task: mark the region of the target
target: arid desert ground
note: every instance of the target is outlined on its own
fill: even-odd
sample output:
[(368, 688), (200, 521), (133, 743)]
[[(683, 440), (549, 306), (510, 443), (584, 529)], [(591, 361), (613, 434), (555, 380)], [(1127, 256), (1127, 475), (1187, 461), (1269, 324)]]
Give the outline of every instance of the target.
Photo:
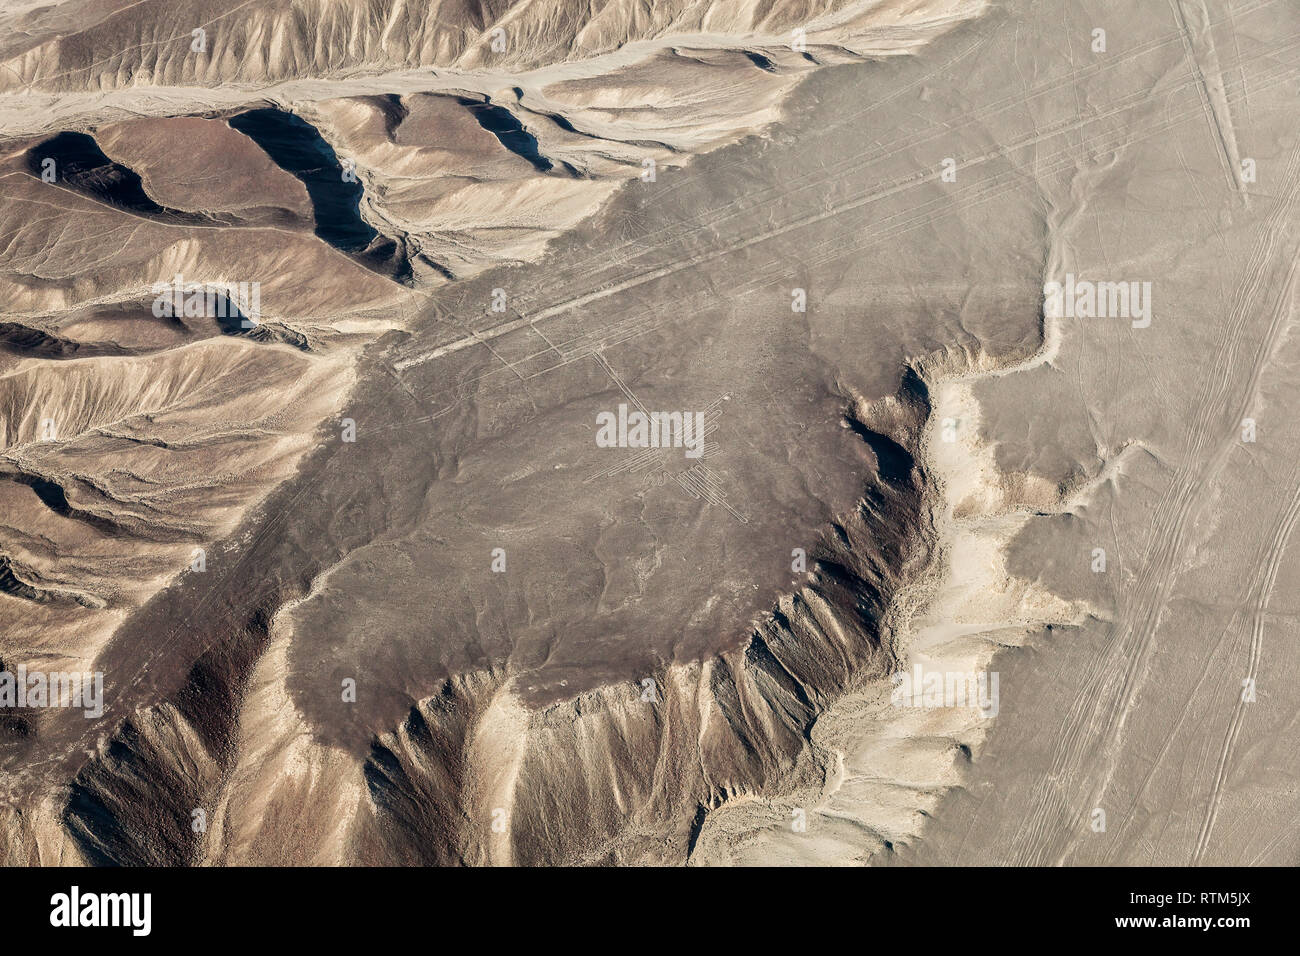
[(1300, 342), (1293, 335), (1300, 254), (1300, 7), (1290, 0), (663, 0), (646, 3), (198, 0), (3, 0), (0, 30), (0, 858), (6, 865), (1294, 865), (1300, 853), (1298, 554), (1291, 546), (1300, 510)]

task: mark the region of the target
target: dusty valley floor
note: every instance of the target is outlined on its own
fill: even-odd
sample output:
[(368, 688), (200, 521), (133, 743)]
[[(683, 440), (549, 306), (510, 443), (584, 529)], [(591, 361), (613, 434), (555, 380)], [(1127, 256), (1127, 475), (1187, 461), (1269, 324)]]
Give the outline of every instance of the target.
[[(1300, 9), (1285, 0), (812, 0), (798, 3), (442, 4), (188, 0), (0, 6), (0, 668), (25, 694), (0, 703), (0, 857), (6, 864), (561, 864), (820, 865), (1295, 864), (1300, 772), (1291, 737), (1300, 714), (1293, 536), (1300, 509), (1296, 262), (1300, 259)], [(32, 674), (100, 678), (101, 708), (27, 699)]]

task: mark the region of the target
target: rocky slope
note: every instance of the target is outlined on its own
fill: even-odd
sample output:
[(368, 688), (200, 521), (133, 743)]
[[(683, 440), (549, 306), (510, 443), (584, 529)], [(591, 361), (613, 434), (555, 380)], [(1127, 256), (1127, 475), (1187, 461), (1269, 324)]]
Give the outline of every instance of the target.
[[(842, 152), (831, 181), (733, 178), (819, 67), (914, 51), (983, 6), (911, 3), (611, 5), (583, 14), (552, 4), (486, 6), (326, 3), (304, 5), (145, 3), (10, 11), (0, 82), (0, 234), (4, 343), (4, 452), (5, 665), (103, 669), (110, 688), (108, 715), (99, 723), (56, 712), (6, 725), (4, 857), (11, 863), (682, 862), (694, 849), (710, 809), (753, 795), (819, 787), (833, 769), (812, 728), (839, 695), (890, 674), (900, 656), (889, 608), (932, 564), (938, 489), (918, 459), (931, 399), (920, 377), (896, 384), (902, 357), (968, 336), (970, 296), (953, 292), (938, 329), (898, 335), (880, 362), (844, 358), (860, 332), (831, 311), (809, 320), (794, 351), (787, 321), (739, 345), (705, 325), (682, 339), (638, 325), (627, 295), (652, 282), (657, 308), (679, 316), (709, 298), (709, 269), (681, 280), (682, 265), (702, 266), (817, 222), (818, 211), (862, 208)], [(736, 393), (731, 437), (700, 473), (634, 467), (613, 477), (635, 504), (592, 493), (570, 467), (588, 445), (589, 408), (633, 391), (648, 401), (716, 403)], [(697, 157), (758, 134), (711, 167), (724, 196), (704, 221), (675, 229), (644, 202), (674, 206), (675, 174)], [(214, 314), (214, 300), (159, 316), (157, 286), (179, 276), (210, 289), (257, 283), (257, 316)], [(804, 389), (803, 434), (778, 466), (761, 447), (763, 386)], [(464, 577), (497, 542), (530, 569), (511, 592)], [(585, 229), (589, 256), (557, 274), (511, 272)], [(1014, 303), (1021, 325), (996, 347), (1018, 355), (1037, 329), (1023, 296), (993, 288), (978, 305)], [(833, 296), (836, 260), (802, 244), (808, 274)], [(355, 674), (361, 706), (339, 712), (337, 687)], [(347, 423), (362, 435), (390, 434), (357, 461)], [(715, 249), (732, 215), (742, 243)], [(432, 635), (417, 622), (432, 605), (441, 619)], [(926, 177), (902, 172), (892, 188), (917, 188)], [(806, 571), (791, 572), (793, 545), (806, 551)], [(682, 394), (693, 374), (717, 390)], [(559, 515), (555, 495), (587, 498)], [(745, 483), (725, 503), (716, 481)], [(792, 280), (775, 296), (788, 319)], [(412, 424), (430, 434), (404, 445)]]

